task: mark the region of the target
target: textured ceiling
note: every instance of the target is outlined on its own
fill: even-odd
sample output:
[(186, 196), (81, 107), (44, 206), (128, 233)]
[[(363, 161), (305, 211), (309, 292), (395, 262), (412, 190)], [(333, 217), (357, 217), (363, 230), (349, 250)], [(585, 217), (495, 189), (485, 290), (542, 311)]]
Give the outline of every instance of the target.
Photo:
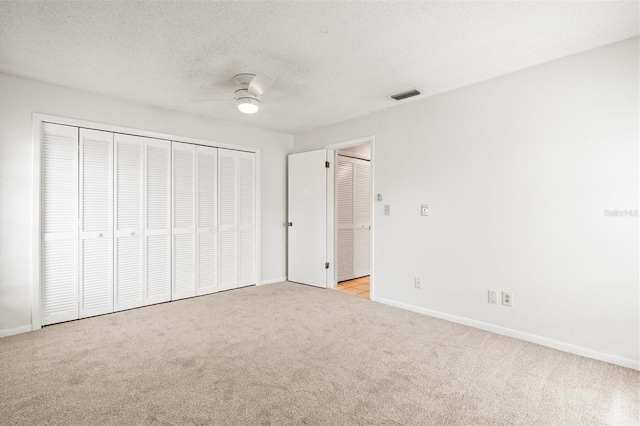
[[(147, 104), (294, 134), (397, 105), (386, 96), (415, 87), (424, 94), (414, 100), (638, 35), (639, 31), (639, 2), (261, 2), (14, 2), (0, 1), (0, 71), (16, 75)], [(279, 80), (264, 97), (260, 112), (250, 117), (239, 113), (234, 105), (232, 76), (238, 72), (268, 72)], [(216, 98), (215, 102), (191, 102), (203, 98)]]

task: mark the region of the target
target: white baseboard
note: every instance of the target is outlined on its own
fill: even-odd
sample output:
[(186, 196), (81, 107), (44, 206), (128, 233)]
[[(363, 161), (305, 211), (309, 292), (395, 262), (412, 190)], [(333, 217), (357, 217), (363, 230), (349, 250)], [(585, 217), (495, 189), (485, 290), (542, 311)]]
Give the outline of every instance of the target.
[(287, 280), (287, 277), (280, 277), (278, 278), (266, 280), (261, 281), (261, 283), (257, 285), (263, 285), (277, 283), (282, 282)]
[(18, 327), (10, 329), (2, 330), (0, 330), (0, 338), (12, 335), (28, 332), (32, 331), (32, 326), (30, 325), (26, 325), (24, 326)]
[(373, 301), (433, 317), (472, 327), (517, 339), (534, 343), (554, 349), (605, 362), (636, 370), (640, 370), (640, 362), (626, 358), (593, 350), (541, 336), (467, 318), (403, 303), (388, 299), (377, 297), (373, 297)]

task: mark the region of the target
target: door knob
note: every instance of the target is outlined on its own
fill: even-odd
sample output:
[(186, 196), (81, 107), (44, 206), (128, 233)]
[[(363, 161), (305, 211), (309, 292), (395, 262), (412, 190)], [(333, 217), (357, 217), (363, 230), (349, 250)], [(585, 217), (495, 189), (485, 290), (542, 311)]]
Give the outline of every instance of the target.
[(293, 224), (292, 222), (288, 222), (287, 225), (288, 226), (290, 227), (294, 225)]

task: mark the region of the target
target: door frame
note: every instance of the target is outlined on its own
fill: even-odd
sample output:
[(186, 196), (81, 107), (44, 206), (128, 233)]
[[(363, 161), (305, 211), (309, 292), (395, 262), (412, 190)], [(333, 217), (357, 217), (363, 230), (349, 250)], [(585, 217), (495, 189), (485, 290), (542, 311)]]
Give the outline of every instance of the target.
[(31, 330), (38, 330), (42, 328), (42, 303), (41, 299), (42, 267), (42, 187), (41, 176), (42, 160), (41, 156), (42, 142), (42, 124), (46, 122), (50, 123), (131, 135), (135, 136), (166, 140), (240, 151), (255, 153), (255, 278), (256, 285), (262, 285), (261, 276), (261, 148), (226, 143), (133, 128), (64, 117), (35, 112), (32, 115), (33, 178), (32, 197), (32, 246), (33, 262), (31, 266), (32, 280)]
[(375, 230), (374, 203), (376, 198), (374, 193), (375, 183), (375, 134), (361, 137), (327, 145), (324, 147), (327, 149), (328, 155), (332, 156), (331, 162), (332, 166), (327, 181), (327, 254), (331, 267), (328, 271), (327, 282), (327, 288), (332, 288), (336, 286), (337, 282), (336, 254), (337, 250), (337, 228), (335, 221), (337, 216), (335, 198), (335, 168), (337, 151), (346, 148), (370, 142), (370, 163), (371, 171), (370, 188), (371, 196), (370, 213), (371, 223), (370, 246), (370, 300), (375, 300), (375, 260), (374, 262)]

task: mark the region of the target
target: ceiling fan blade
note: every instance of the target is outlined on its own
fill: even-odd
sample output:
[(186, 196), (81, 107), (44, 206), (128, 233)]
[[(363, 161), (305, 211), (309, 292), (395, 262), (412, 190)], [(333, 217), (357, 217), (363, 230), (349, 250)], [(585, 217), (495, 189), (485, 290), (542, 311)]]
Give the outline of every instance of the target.
[(275, 82), (275, 78), (265, 73), (259, 73), (252, 79), (248, 87), (248, 92), (255, 96), (260, 96), (273, 86)]

